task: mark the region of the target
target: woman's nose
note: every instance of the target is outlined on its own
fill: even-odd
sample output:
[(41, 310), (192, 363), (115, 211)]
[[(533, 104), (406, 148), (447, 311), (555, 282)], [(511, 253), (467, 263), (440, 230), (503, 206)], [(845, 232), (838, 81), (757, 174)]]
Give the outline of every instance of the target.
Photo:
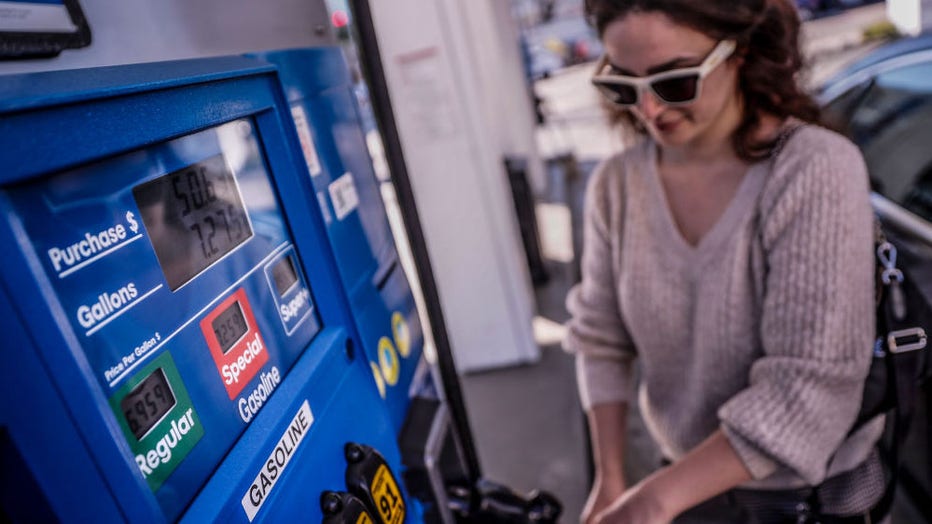
[(658, 99), (656, 95), (649, 89), (642, 89), (639, 95), (638, 108), (643, 117), (649, 121), (654, 119), (659, 113), (663, 111), (665, 107), (662, 101)]

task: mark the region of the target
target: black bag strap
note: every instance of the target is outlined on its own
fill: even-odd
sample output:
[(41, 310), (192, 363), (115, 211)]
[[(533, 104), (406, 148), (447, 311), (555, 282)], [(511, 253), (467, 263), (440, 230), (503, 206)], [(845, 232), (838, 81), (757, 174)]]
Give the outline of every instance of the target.
[[(921, 352), (927, 344), (927, 335), (915, 317), (916, 312), (908, 310), (904, 287), (905, 278), (901, 269), (897, 267), (897, 249), (885, 236), (880, 219), (875, 217), (875, 247), (877, 278), (877, 337), (874, 359), (882, 358), (885, 375), (883, 400), (877, 409), (861, 415), (849, 434), (853, 433), (880, 414), (886, 412), (892, 429), (889, 447), (882, 458), (890, 469), (890, 476), (880, 500), (869, 510), (870, 522), (880, 522), (891, 510), (898, 481), (899, 461), (899, 451), (907, 436), (917, 397), (921, 366)], [(818, 521), (823, 524), (852, 524), (865, 522), (864, 515), (841, 517), (821, 514), (818, 507), (818, 486), (808, 501)]]
[(880, 518), (887, 515), (892, 506), (899, 468), (899, 450), (905, 441), (915, 408), (918, 391), (921, 351), (927, 344), (926, 332), (910, 316), (905, 295), (903, 271), (896, 266), (897, 250), (885, 237), (879, 219), (875, 219), (876, 252), (880, 277), (880, 301), (877, 322), (877, 331), (882, 341), (888, 379), (887, 388), (892, 400), (892, 434), (887, 459), (890, 469), (890, 480), (883, 496), (871, 511), (872, 520), (876, 521), (874, 513)]

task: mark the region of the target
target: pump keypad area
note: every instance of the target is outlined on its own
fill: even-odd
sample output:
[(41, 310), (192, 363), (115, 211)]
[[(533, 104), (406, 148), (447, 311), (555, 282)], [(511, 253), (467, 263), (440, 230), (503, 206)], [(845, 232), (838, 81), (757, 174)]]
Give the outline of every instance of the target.
[[(157, 493), (169, 482), (172, 493), (193, 494), (211, 473), (214, 466), (258, 413), (320, 328), (313, 295), (281, 212), (252, 119), (241, 119), (18, 186), (10, 191), (19, 223), (79, 341), (85, 357), (107, 396), (141, 472), (151, 489)], [(161, 501), (168, 515), (178, 514), (184, 496)]]

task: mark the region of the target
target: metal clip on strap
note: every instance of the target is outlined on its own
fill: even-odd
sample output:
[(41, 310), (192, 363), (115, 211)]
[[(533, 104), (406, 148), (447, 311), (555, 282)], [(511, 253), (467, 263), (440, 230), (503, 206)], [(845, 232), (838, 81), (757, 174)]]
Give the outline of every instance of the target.
[(903, 282), (903, 274), (896, 266), (897, 252), (896, 248), (890, 243), (884, 240), (877, 248), (877, 256), (884, 268), (881, 277), (884, 284), (889, 285), (892, 281)]
[(887, 335), (887, 345), (890, 352), (895, 354), (918, 350), (925, 348), (927, 344), (927, 336), (923, 328), (917, 327), (893, 331)]

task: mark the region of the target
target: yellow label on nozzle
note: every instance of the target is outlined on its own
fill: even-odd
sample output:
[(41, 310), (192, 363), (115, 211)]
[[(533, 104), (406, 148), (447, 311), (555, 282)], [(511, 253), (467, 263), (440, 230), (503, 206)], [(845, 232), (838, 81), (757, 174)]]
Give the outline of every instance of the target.
[(382, 464), (378, 468), (370, 486), (370, 490), (383, 524), (400, 524), (404, 521), (405, 513), (404, 501), (402, 497), (399, 489), (390, 471), (386, 465)]

